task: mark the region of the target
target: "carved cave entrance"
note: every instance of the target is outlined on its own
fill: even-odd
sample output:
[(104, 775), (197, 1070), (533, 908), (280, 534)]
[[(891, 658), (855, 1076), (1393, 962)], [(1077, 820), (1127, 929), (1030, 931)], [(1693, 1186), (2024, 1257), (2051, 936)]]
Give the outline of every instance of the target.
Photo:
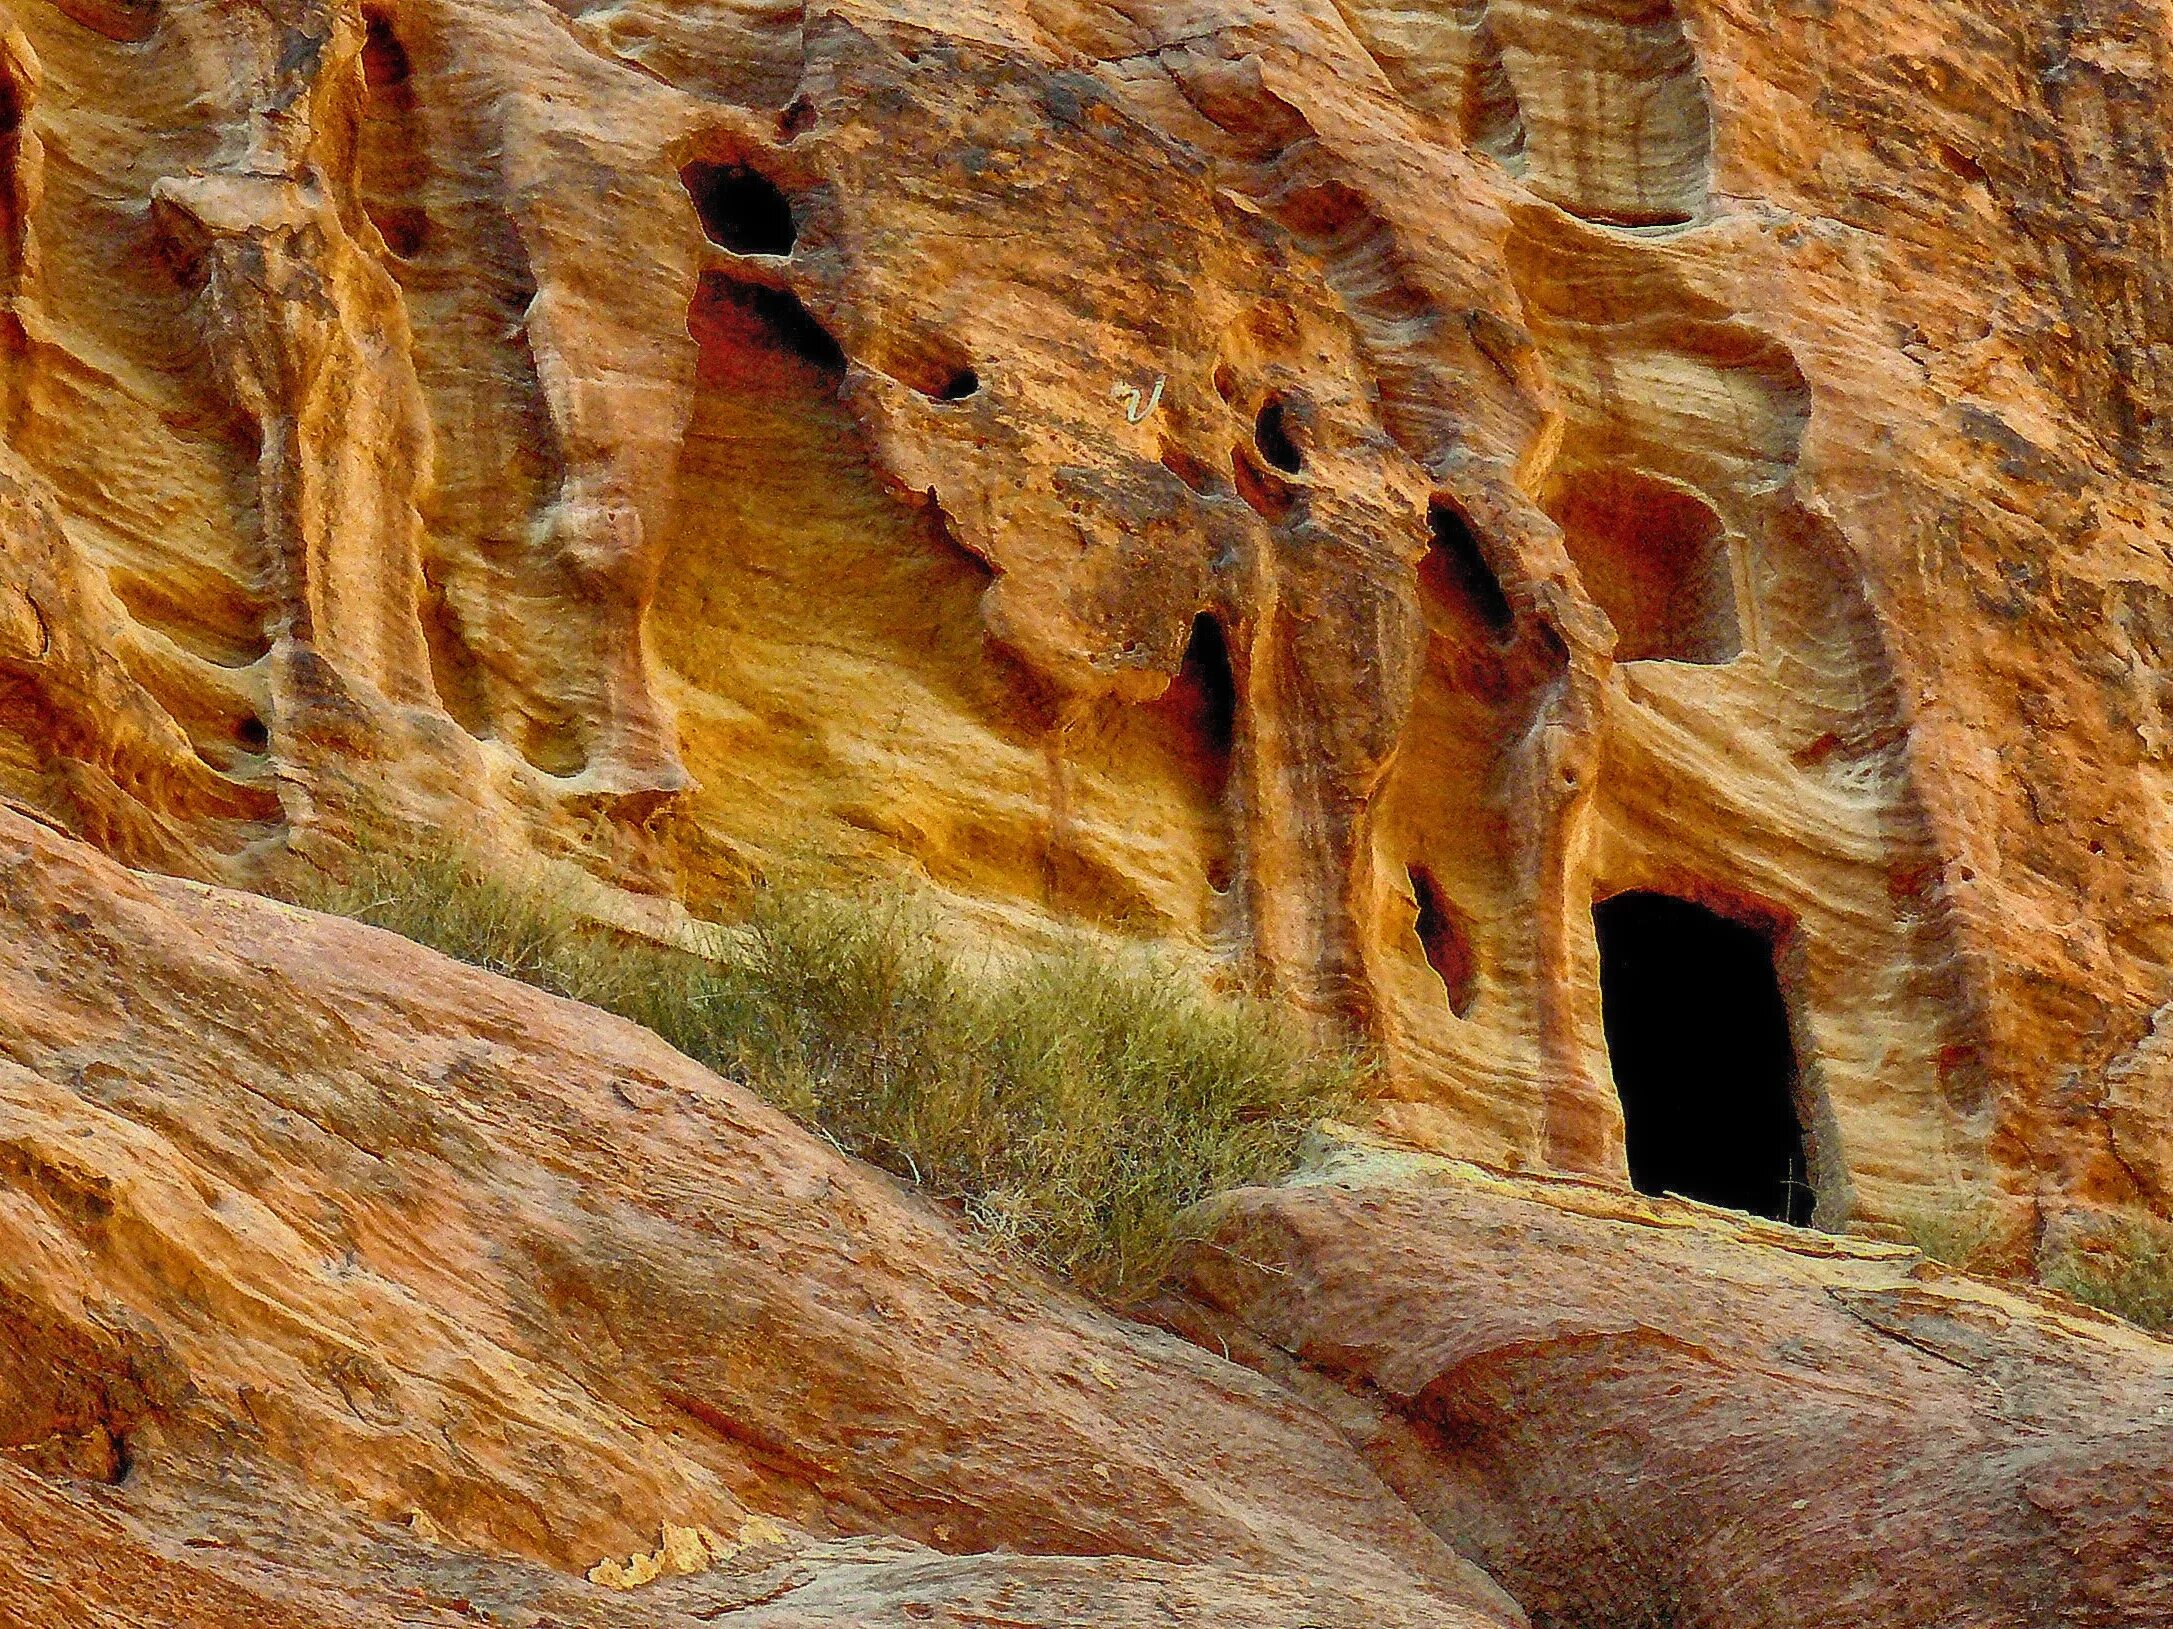
[(1809, 1224), (1815, 1206), (1797, 1097), (1798, 1072), (1786, 1008), (1768, 936), (1684, 900), (1653, 892), (1629, 892), (1595, 904), (1605, 1034), (1625, 1117), (1629, 1171), (1638, 1192), (1670, 1193), (1800, 1226)]

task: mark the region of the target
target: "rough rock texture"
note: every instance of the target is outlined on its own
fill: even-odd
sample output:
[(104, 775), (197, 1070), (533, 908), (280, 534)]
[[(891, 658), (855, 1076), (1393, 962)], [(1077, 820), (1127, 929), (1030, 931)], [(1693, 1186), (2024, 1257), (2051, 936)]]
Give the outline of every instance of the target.
[(2051, 1298), (2025, 1299), (1929, 1266), (1911, 1253), (1752, 1224), (1704, 1208), (1488, 1175), (1438, 1160), (1347, 1151), (1299, 1186), (1230, 1195), (1185, 1277), (1209, 1310), (1176, 1315), (1267, 1371), (1292, 1377), (1328, 1410), (1436, 1531), (1493, 1571), (1541, 1625), (1973, 1626), (2173, 1624), (2173, 1346)]
[(1393, 1059), (1400, 1135), (1490, 1164), (1626, 1174), (1599, 1013), (1591, 902), (1636, 887), (1696, 898), (1771, 935), (1792, 1006), (1812, 1182), (1825, 1225), (1985, 1209), (2022, 1241), (2173, 1208), (2165, 678), (2173, 589), (2165, 545), (2164, 16), (2144, 1), (1915, 0), (1874, 10), (1656, 0), (942, 0), (59, 0), (15, 8), (0, 37), (0, 784), (126, 858), (230, 881), (371, 809), (575, 856), (632, 896), (712, 910), (759, 870), (807, 861), (921, 875), (1014, 939), (1067, 920), (1192, 948), (1371, 1034)]
[[(505, 1624), (684, 1622), (754, 1599), (783, 1603), (734, 1622), (986, 1621), (1013, 1599), (1021, 1622), (1492, 1625), (1524, 1622), (1508, 1598), (1413, 1517), (1320, 1416), (1280, 1388), (1172, 1336), (1117, 1320), (965, 1243), (944, 1217), (628, 1024), (440, 959), (390, 935), (188, 882), (134, 876), (14, 812), (0, 811), (0, 1623), (327, 1623), (458, 1621), (461, 1598)], [(671, 1528), (718, 1533), (726, 1565), (645, 1587), (639, 1613), (581, 1576), (601, 1562), (653, 1553)]]

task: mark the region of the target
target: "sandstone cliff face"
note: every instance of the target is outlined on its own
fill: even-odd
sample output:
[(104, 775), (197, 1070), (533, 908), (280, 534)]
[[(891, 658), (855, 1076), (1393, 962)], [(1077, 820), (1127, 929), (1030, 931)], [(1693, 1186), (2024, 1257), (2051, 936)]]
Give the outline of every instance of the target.
[(2151, 6), (1916, 2), (1873, 12), (1639, 0), (949, 3), (58, 0), (15, 7), (0, 46), (0, 785), (125, 858), (231, 882), (369, 810), (575, 857), (634, 898), (719, 907), (755, 872), (808, 860), (925, 875), (965, 914), (1021, 940), (1060, 920), (1185, 946), (1373, 1036), (1392, 1060), (1397, 1134), (1496, 1165), (1625, 1177), (1591, 913), (1595, 898), (1660, 890), (1756, 926), (1778, 948), (1818, 1219), (1831, 1226), (1983, 1206), (2019, 1244), (2173, 1206), (2166, 833), (2163, 259), (2163, 17)]
[(1491, 1176), (1435, 1158), (1348, 1147), (1295, 1185), (1222, 1198), (1150, 1327), (1114, 1316), (969, 1242), (939, 1209), (834, 1151), (627, 1023), (461, 966), (379, 931), (185, 881), (134, 874), (27, 817), (0, 807), (0, 1624), (12, 1629), (495, 1624), (507, 1629), (938, 1624), (1066, 1629), (1235, 1624), (1250, 1629), (1580, 1629), (1657, 1624), (2149, 1628), (2173, 1623), (2173, 1348), (2103, 1316), (1961, 1279), (1904, 1252), (1577, 1184)]

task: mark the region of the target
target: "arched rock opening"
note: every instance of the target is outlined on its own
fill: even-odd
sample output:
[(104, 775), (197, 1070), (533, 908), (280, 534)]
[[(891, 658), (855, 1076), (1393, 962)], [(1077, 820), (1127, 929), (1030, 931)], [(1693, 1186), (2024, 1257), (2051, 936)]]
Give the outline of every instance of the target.
[(708, 240), (720, 247), (743, 256), (790, 256), (797, 242), (798, 229), (791, 203), (779, 187), (758, 171), (743, 163), (696, 160), (685, 165), (680, 172)]
[(1725, 663), (1741, 653), (1742, 641), (1732, 562), (1725, 526), (1709, 505), (1687, 491), (1629, 470), (1580, 471), (1554, 483), (1546, 507), (1563, 529), (1564, 544), (1587, 590), (1616, 626), (1618, 661), (1667, 660), (1706, 664)]
[(1798, 1225), (1809, 1224), (1816, 1200), (1809, 1183), (1807, 1145), (1798, 1103), (1798, 1065), (1770, 937), (1691, 902), (1657, 892), (1621, 893), (1594, 905), (1604, 1023), (1610, 1060), (1624, 1115), (1630, 1176), (1640, 1193), (1669, 1193)]

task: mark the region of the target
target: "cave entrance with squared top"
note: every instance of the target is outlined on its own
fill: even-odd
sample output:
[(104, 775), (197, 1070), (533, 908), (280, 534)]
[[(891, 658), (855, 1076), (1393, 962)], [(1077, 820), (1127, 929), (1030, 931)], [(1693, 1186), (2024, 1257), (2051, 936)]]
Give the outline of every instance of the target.
[(1799, 1070), (1771, 935), (1683, 898), (1634, 890), (1595, 903), (1604, 1029), (1625, 1119), (1628, 1163), (1634, 1188), (1650, 1195), (1669, 1193), (1799, 1226), (1810, 1225), (1815, 1205), (1799, 1096)]

